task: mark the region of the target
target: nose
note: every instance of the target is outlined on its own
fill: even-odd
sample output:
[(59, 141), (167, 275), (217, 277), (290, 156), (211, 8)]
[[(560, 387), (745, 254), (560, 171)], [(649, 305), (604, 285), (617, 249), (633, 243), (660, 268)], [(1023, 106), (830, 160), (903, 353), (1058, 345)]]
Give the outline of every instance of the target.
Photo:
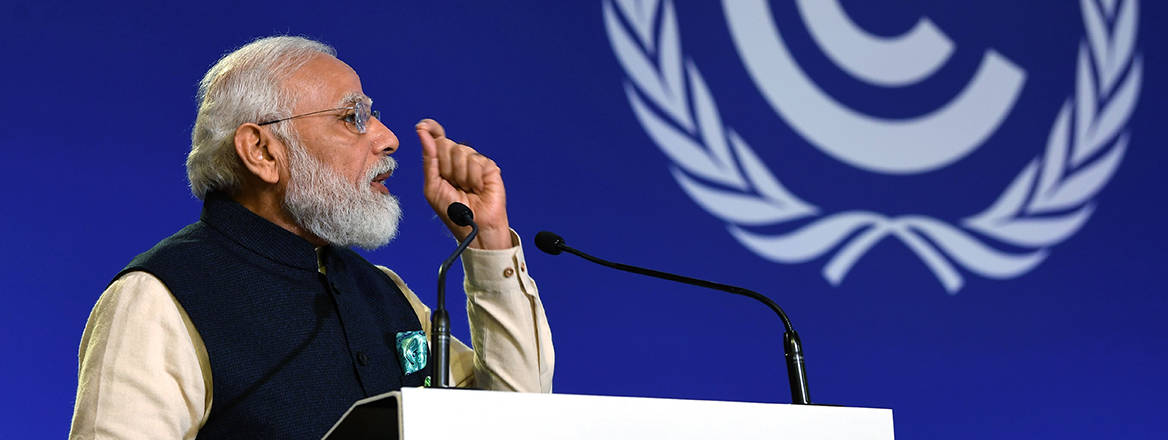
[(380, 155), (389, 155), (394, 153), (399, 147), (399, 141), (395, 134), (377, 118), (371, 117), (367, 125), (367, 134), (371, 136), (374, 153)]

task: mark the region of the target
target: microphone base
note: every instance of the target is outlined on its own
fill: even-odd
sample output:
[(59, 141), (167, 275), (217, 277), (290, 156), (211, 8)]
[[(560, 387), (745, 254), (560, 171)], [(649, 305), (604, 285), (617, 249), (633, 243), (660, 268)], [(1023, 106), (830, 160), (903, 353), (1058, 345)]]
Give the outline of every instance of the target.
[(811, 404), (807, 382), (805, 364), (802, 349), (802, 345), (797, 333), (793, 331), (784, 332), (784, 351), (792, 400), (792, 404), (799, 404), (806, 405)]
[(448, 378), (449, 367), (450, 339), (450, 325), (448, 313), (444, 308), (433, 311), (431, 322), (431, 367), (430, 388), (452, 388)]

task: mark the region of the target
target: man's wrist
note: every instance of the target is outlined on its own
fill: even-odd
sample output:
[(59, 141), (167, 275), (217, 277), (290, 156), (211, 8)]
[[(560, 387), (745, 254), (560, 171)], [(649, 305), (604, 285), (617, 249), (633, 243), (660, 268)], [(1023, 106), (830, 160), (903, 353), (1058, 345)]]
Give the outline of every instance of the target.
[(500, 250), (512, 248), (516, 245), (513, 241), (511, 231), (508, 226), (498, 227), (485, 227), (480, 227), (478, 235), (475, 240), (471, 242), (470, 247), (483, 250)]

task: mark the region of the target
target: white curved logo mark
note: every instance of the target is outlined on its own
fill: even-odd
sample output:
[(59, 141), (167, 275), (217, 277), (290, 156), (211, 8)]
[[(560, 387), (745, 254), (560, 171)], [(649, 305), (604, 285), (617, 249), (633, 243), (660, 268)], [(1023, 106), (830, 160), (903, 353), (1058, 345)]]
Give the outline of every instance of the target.
[(954, 49), (952, 41), (927, 18), (921, 18), (909, 32), (895, 38), (883, 38), (866, 32), (850, 20), (837, 0), (798, 0), (798, 9), (812, 37), (832, 61), (852, 76), (872, 84), (888, 87), (906, 86), (924, 80), (947, 62)]
[[(733, 39), (750, 75), (767, 100), (785, 121), (816, 147), (838, 160), (865, 170), (893, 174), (921, 173), (947, 166), (974, 151), (995, 130), (1012, 108), (1025, 81), (1025, 73), (994, 50), (987, 51), (973, 79), (951, 102), (925, 115), (908, 119), (879, 118), (857, 112), (839, 103), (818, 87), (797, 64), (779, 34), (766, 0), (724, 0), (723, 6)], [(813, 37), (831, 59), (852, 75), (878, 85), (903, 85), (918, 81), (944, 64), (952, 50), (952, 43), (928, 21), (921, 20), (907, 36), (887, 41), (863, 32), (848, 19), (836, 0), (802, 0), (798, 4)]]
[[(1096, 196), (1115, 173), (1129, 145), (1130, 133), (1127, 125), (1138, 100), (1142, 79), (1142, 57), (1136, 50), (1139, 2), (1079, 0), (1085, 30), (1075, 63), (1075, 87), (1053, 120), (1044, 149), (1021, 170), (990, 206), (962, 219), (945, 220), (922, 214), (891, 216), (861, 209), (827, 212), (788, 190), (769, 170), (746, 140), (722, 120), (717, 103), (696, 64), (682, 53), (678, 25), (672, 0), (604, 0), (604, 21), (614, 52), (628, 76), (624, 84), (629, 104), (647, 133), (672, 162), (671, 173), (682, 189), (700, 206), (723, 221), (732, 237), (759, 255), (775, 262), (800, 263), (830, 255), (821, 274), (836, 286), (874, 244), (893, 236), (920, 258), (950, 294), (961, 290), (964, 280), (957, 267), (987, 278), (1006, 279), (1026, 273), (1044, 260), (1052, 247), (1076, 234), (1094, 212)], [(886, 81), (906, 81), (927, 75), (936, 60), (908, 69), (874, 74)], [(929, 26), (919, 24), (905, 41), (917, 40), (912, 35), (930, 35)], [(857, 68), (871, 71), (860, 61)], [(766, 234), (755, 229), (765, 225)]]

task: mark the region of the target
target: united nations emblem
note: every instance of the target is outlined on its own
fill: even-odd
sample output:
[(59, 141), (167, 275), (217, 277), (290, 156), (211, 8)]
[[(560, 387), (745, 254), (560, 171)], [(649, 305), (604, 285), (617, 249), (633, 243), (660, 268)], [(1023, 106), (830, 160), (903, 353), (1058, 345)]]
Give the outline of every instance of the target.
[[(723, 221), (732, 237), (759, 256), (779, 263), (802, 263), (830, 254), (821, 274), (833, 285), (839, 285), (849, 271), (875, 244), (890, 236), (898, 239), (919, 257), (951, 295), (965, 284), (961, 269), (983, 277), (1008, 280), (1038, 267), (1055, 245), (1069, 239), (1093, 214), (1095, 197), (1112, 177), (1124, 155), (1130, 136), (1127, 124), (1139, 96), (1143, 62), (1136, 48), (1138, 0), (1079, 1), (1085, 31), (1078, 48), (1074, 89), (1054, 117), (1042, 152), (1026, 164), (989, 207), (971, 207), (972, 215), (952, 220), (925, 213), (893, 216), (862, 209), (829, 212), (789, 191), (759, 158), (745, 138), (723, 122), (715, 99), (697, 66), (681, 49), (679, 27), (672, 0), (603, 0), (605, 27), (615, 54), (627, 75), (624, 91), (638, 121), (672, 163), (671, 172), (681, 189), (700, 206)], [(981, 146), (1009, 114), (1026, 82), (1026, 73), (1001, 54), (988, 49), (968, 84), (949, 102), (923, 116), (903, 119), (878, 118), (845, 106), (820, 89), (791, 56), (765, 0), (723, 0), (729, 32), (756, 87), (782, 120), (808, 143), (843, 164), (876, 173), (902, 175), (938, 170), (957, 162)], [(795, 3), (811, 37), (833, 63), (854, 79), (880, 87), (902, 87), (926, 79), (947, 61), (955, 45), (934, 23), (923, 17), (909, 32), (895, 38), (877, 38), (852, 23), (837, 0), (800, 0)]]

